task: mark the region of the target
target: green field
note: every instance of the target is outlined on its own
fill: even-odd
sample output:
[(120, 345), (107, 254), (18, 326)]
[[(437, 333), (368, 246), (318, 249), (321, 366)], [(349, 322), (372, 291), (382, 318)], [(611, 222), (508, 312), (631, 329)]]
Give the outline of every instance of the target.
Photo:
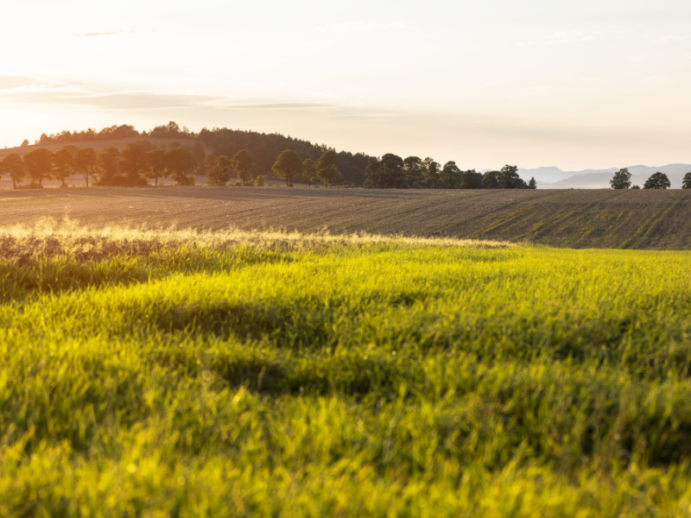
[(461, 241), (243, 233), (207, 234), (37, 228), (31, 231), (0, 231), (0, 516), (576, 516), (691, 516), (691, 253), (554, 249)]

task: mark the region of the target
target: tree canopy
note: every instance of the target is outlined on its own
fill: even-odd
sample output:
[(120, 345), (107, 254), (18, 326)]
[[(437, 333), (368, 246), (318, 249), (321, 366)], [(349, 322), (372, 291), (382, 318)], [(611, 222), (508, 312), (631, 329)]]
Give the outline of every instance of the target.
[(660, 172), (656, 172), (648, 178), (644, 184), (643, 189), (668, 189), (671, 185), (669, 179), (666, 174)]
[(188, 149), (184, 147), (172, 147), (166, 153), (166, 167), (172, 179), (179, 185), (187, 186), (196, 184), (194, 174), (197, 170), (199, 166), (192, 152)]
[(286, 180), (286, 185), (292, 188), (292, 182), (293, 178), (301, 177), (303, 170), (303, 161), (298, 154), (291, 150), (285, 150), (278, 155), (274, 164), (271, 169), (277, 176)]
[(613, 177), (610, 181), (610, 185), (612, 189), (629, 189), (631, 185), (631, 174), (627, 168), (623, 168), (616, 172)]
[(321, 179), (324, 183), (324, 186), (330, 186), (331, 183), (341, 178), (341, 174), (338, 168), (339, 158), (338, 154), (333, 150), (327, 150), (319, 159), (317, 165), (317, 177)]
[(52, 153), (44, 148), (38, 148), (24, 155), (23, 159), (24, 167), (33, 184), (40, 185), (41, 187), (44, 179), (51, 180), (52, 160)]
[(239, 150), (234, 156), (231, 162), (232, 167), (238, 172), (238, 178), (242, 181), (243, 185), (251, 185), (253, 181), (252, 173), (255, 167), (255, 161), (253, 156), (246, 150)]
[(76, 171), (84, 176), (87, 188), (88, 187), (90, 178), (95, 172), (98, 156), (93, 148), (84, 148), (78, 150), (75, 154), (74, 163), (74, 167)]

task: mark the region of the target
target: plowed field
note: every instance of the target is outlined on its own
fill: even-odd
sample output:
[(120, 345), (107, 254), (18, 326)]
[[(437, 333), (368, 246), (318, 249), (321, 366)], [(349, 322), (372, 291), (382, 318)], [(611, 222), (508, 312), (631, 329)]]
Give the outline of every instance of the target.
[(332, 233), (360, 232), (425, 236), (446, 236), (528, 242), (560, 247), (585, 248), (691, 249), (691, 192), (678, 190), (660, 191), (566, 190), (502, 191), (385, 190), (302, 188), (182, 188), (162, 187), (143, 189), (50, 189), (31, 191), (0, 191), (0, 225), (33, 224), (44, 216), (59, 220), (66, 216), (94, 226), (128, 223), (136, 225), (189, 227), (204, 230), (216, 230), (236, 226), (242, 229), (279, 229), (315, 232), (325, 229)]

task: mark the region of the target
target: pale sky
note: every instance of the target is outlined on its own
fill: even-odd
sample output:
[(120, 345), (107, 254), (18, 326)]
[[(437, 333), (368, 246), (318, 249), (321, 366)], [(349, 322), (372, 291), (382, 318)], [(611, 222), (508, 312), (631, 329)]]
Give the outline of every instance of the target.
[(197, 1), (0, 0), (0, 146), (13, 146), (44, 133), (128, 123), (141, 130), (173, 120), (193, 130), (216, 126), (285, 134), (342, 149), (380, 155), (387, 152), (456, 161), (461, 168), (494, 168), (509, 163), (522, 167), (555, 166), (574, 169), (691, 162), (691, 0), (489, 0), (363, 1), (334, 2), (305, 0)]

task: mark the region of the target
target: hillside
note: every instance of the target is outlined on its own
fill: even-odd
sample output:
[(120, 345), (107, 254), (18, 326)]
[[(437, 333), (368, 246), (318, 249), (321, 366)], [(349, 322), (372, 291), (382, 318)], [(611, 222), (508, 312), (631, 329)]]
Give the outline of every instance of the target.
[(167, 227), (174, 223), (180, 228), (219, 230), (234, 226), (247, 230), (275, 228), (305, 232), (317, 232), (325, 229), (335, 234), (349, 234), (360, 232), (414, 236), (446, 236), (462, 238), (501, 240), (574, 248), (623, 248), (669, 250), (691, 250), (691, 191), (539, 190), (386, 190), (302, 188), (167, 188), (111, 189), (104, 188), (31, 191), (0, 191), (0, 220), (5, 226), (20, 223), (32, 225), (45, 216), (58, 220), (65, 217), (95, 225), (108, 225), (125, 222)]

